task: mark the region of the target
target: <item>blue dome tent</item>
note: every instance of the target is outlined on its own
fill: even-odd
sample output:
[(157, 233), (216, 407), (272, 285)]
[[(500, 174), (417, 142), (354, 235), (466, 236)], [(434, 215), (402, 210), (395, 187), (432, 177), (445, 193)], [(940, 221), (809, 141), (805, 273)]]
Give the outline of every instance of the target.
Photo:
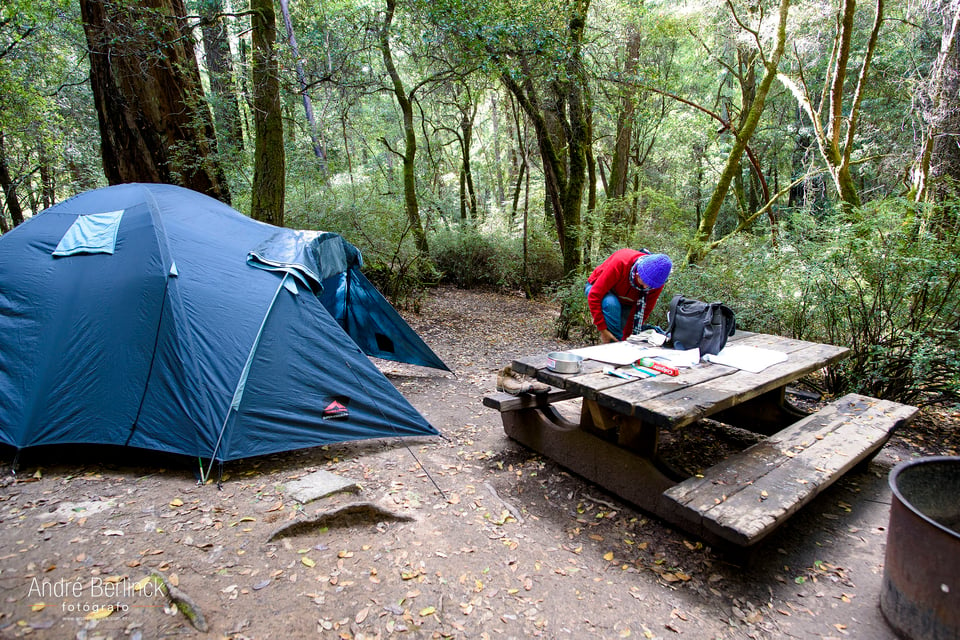
[(126, 184), (90, 191), (47, 209), (0, 238), (0, 441), (18, 449), (40, 445), (84, 443), (121, 445), (192, 456), (212, 463), (356, 439), (439, 435), (368, 359), (367, 355), (448, 370), (361, 273), (361, 253), (338, 234), (289, 230), (254, 221), (212, 198), (177, 186), (152, 184)]

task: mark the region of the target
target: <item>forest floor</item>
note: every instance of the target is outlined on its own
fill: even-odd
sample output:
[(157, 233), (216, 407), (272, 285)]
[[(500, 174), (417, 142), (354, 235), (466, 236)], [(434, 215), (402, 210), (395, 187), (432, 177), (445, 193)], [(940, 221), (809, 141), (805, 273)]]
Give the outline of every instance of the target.
[[(455, 374), (380, 362), (383, 372), (445, 437), (357, 442), (229, 463), (221, 485), (197, 486), (192, 465), (155, 455), (73, 448), (22, 453), (18, 475), (5, 474), (0, 497), (0, 638), (153, 638), (528, 638), (852, 638), (894, 640), (878, 606), (890, 503), (888, 472), (902, 459), (960, 451), (960, 415), (926, 408), (910, 428), (895, 435), (864, 471), (846, 475), (760, 544), (749, 563), (742, 566), (506, 438), (497, 412), (481, 406), (482, 395), (494, 390), (496, 371), (517, 356), (573, 346), (551, 339), (556, 306), (512, 295), (441, 288), (428, 294), (420, 314), (406, 316)], [(360, 489), (300, 505), (284, 490), (287, 483), (322, 469), (356, 482)], [(153, 573), (164, 577), (204, 619), (194, 625), (144, 578)], [(286, 525), (319, 518), (353, 504), (358, 506), (296, 529), (291, 536), (270, 539)], [(679, 448), (695, 433), (663, 434)], [(720, 441), (716, 424), (695, 425)]]

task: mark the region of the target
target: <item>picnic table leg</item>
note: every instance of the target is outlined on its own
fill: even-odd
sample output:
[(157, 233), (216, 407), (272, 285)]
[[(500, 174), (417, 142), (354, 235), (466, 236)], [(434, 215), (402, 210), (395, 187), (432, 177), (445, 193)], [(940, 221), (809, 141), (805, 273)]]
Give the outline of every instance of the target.
[(785, 398), (785, 386), (767, 392), (710, 416), (710, 418), (763, 435), (772, 435), (810, 414), (789, 403)]
[[(611, 435), (582, 429), (580, 425), (564, 418), (551, 407), (501, 412), (505, 433), (515, 440), (650, 513), (657, 514), (664, 499), (661, 494), (678, 481), (655, 456), (643, 455), (619, 445), (616, 438), (610, 439)], [(650, 433), (638, 425), (633, 425), (643, 434)]]

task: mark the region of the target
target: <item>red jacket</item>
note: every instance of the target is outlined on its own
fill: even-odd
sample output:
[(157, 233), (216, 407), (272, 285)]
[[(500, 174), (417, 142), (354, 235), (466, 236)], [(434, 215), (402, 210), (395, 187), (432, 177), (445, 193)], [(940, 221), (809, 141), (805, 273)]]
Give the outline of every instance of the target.
[[(640, 293), (630, 282), (630, 271), (637, 258), (648, 254), (629, 248), (624, 248), (615, 252), (593, 270), (587, 281), (592, 285), (587, 298), (590, 311), (595, 325), (601, 331), (608, 328), (602, 311), (602, 300), (608, 292), (613, 291), (620, 301), (622, 306), (630, 310), (629, 319), (624, 328), (624, 333), (621, 339), (626, 339), (633, 331), (633, 317), (636, 312)], [(647, 292), (643, 319), (645, 323), (652, 312), (663, 289), (662, 286)]]

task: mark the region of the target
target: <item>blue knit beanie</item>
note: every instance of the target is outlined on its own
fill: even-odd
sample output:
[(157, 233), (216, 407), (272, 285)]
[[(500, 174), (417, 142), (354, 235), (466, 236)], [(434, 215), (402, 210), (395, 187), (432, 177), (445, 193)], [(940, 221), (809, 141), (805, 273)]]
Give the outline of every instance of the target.
[(666, 254), (650, 254), (638, 258), (632, 269), (633, 274), (639, 276), (642, 281), (649, 287), (653, 289), (659, 288), (663, 286), (667, 280), (672, 269), (672, 261)]

